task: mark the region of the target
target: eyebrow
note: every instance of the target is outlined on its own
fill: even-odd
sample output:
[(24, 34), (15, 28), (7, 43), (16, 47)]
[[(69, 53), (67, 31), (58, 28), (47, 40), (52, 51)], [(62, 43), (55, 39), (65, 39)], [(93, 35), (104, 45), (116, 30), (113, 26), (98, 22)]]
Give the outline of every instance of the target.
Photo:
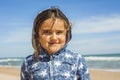
[[(43, 28), (40, 30), (52, 30), (52, 28)], [(66, 30), (64, 29), (60, 29), (62, 28), (58, 29), (54, 29), (58, 31), (58, 30), (61, 31)]]

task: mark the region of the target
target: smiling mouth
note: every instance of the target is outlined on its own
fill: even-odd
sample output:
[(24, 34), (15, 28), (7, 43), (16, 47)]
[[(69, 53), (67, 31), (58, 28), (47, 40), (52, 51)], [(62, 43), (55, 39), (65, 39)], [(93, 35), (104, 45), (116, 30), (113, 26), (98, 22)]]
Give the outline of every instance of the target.
[(56, 42), (51, 42), (48, 44), (53, 45), (59, 44)]

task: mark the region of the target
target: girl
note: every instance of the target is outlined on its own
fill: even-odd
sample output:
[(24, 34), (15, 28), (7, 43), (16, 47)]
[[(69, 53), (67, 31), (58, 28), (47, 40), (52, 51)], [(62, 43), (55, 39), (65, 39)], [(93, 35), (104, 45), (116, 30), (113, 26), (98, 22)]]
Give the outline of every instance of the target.
[(67, 49), (66, 48), (68, 44), (68, 43), (71, 39), (72, 35), (71, 34), (71, 25), (69, 21), (65, 15), (64, 15), (60, 9), (56, 8), (51, 8), (46, 10), (45, 10), (38, 14), (34, 21), (34, 24), (32, 34), (32, 43), (34, 50), (34, 51), (33, 55), (29, 55), (28, 58), (27, 56), (21, 67), (21, 80), (90, 80), (89, 73), (86, 64), (85, 59), (80, 55)]

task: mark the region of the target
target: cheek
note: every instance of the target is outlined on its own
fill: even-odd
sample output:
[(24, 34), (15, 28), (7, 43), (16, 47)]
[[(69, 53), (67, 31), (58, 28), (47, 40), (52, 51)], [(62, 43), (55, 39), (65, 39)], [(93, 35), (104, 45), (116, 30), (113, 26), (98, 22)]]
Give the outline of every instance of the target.
[(61, 36), (59, 37), (61, 42), (65, 42), (66, 40), (66, 36), (62, 35), (64, 36)]
[(43, 43), (47, 43), (49, 41), (49, 37), (47, 36), (40, 36), (39, 42), (45, 44)]

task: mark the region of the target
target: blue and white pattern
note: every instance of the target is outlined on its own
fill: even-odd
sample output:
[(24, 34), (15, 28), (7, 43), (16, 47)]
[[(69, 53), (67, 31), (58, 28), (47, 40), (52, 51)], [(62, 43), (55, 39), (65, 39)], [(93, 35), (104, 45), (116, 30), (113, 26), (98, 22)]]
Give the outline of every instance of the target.
[(89, 72), (87, 68), (85, 60), (82, 56), (77, 54), (78, 53), (74, 53), (69, 50), (68, 51), (65, 47), (65, 49), (63, 49), (57, 53), (55, 53), (55, 54), (51, 56), (47, 53), (41, 54), (39, 56), (40, 60), (39, 62), (35, 62), (33, 56), (31, 55), (27, 57), (25, 61), (24, 61), (22, 66), (21, 69), (21, 80), (90, 80)]

